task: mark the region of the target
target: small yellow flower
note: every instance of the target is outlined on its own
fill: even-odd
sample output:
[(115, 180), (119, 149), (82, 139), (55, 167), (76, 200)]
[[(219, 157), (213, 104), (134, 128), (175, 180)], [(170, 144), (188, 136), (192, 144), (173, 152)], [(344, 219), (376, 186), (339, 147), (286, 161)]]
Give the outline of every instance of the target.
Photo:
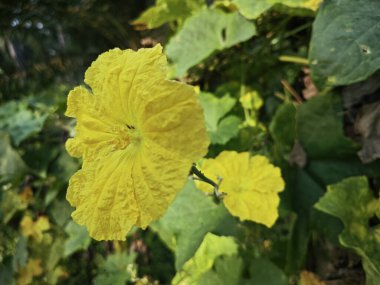
[(34, 277), (37, 276), (41, 275), (43, 272), (43, 270), (41, 266), (41, 259), (31, 259), (33, 258), (29, 259), (25, 267), (21, 268), (19, 271), (18, 281), (17, 284), (22, 285), (26, 285), (30, 284), (33, 280)]
[(76, 208), (71, 217), (78, 223), (86, 226), (91, 236), (98, 240), (124, 240), (127, 233), (134, 224), (145, 229), (150, 222), (162, 216), (177, 193), (185, 183), (192, 163), (205, 155), (209, 144), (205, 128), (204, 117), (193, 88), (180, 82), (167, 80), (167, 62), (159, 44), (153, 48), (141, 49), (137, 51), (114, 49), (100, 55), (86, 72), (85, 83), (91, 88), (91, 92), (84, 87), (76, 87), (69, 93), (66, 115), (77, 119), (75, 138), (69, 139), (66, 143), (67, 150), (72, 156), (84, 158), (82, 168), (70, 179), (67, 198), (71, 205)]
[(25, 186), (21, 192), (19, 194), (20, 199), (23, 203), (28, 204), (32, 202), (33, 200), (33, 192), (31, 187), (29, 186)]
[(36, 241), (41, 242), (43, 238), (43, 233), (51, 228), (49, 222), (48, 217), (42, 216), (38, 217), (36, 221), (33, 221), (31, 217), (29, 216), (24, 216), (20, 223), (22, 234), (23, 236), (27, 237), (32, 236)]
[[(238, 217), (242, 220), (250, 220), (271, 227), (275, 222), (278, 216), (279, 192), (283, 191), (285, 185), (281, 175), (280, 169), (270, 164), (266, 157), (259, 155), (251, 157), (248, 152), (238, 153), (234, 151), (223, 151), (219, 156), (214, 159), (207, 159), (202, 162), (201, 170), (207, 177), (217, 181), (222, 178), (219, 188), (219, 191), (226, 194), (223, 199), (224, 204), (231, 214)], [(213, 187), (201, 181), (196, 182), (198, 188), (207, 193), (213, 193)]]

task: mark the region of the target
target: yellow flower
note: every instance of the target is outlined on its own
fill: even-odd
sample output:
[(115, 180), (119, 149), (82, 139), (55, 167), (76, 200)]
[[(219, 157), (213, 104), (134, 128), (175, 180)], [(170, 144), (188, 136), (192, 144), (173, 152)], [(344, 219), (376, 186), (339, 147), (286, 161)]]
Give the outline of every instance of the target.
[[(202, 161), (201, 170), (207, 177), (217, 182), (219, 177), (222, 179), (219, 187), (219, 191), (226, 194), (223, 199), (224, 204), (231, 214), (238, 217), (242, 220), (250, 220), (271, 227), (278, 217), (279, 194), (284, 188), (284, 182), (281, 176), (280, 168), (271, 165), (266, 157), (259, 155), (251, 157), (248, 152), (238, 153), (234, 151), (223, 151), (219, 156), (214, 159), (209, 159)], [(201, 181), (196, 182), (198, 188), (207, 193), (212, 193), (213, 187)]]
[(70, 179), (67, 198), (71, 205), (76, 208), (71, 217), (78, 223), (86, 226), (91, 236), (98, 240), (124, 240), (127, 233), (134, 224), (145, 229), (150, 222), (162, 216), (177, 193), (185, 183), (192, 163), (205, 155), (209, 144), (205, 128), (204, 117), (193, 88), (180, 82), (167, 80), (167, 62), (159, 44), (153, 48), (141, 49), (137, 51), (114, 49), (100, 55), (86, 72), (85, 83), (91, 88), (92, 92), (83, 87), (76, 87), (69, 93), (66, 115), (77, 119), (76, 133), (75, 138), (67, 140), (66, 147), (71, 156), (84, 158), (82, 168)]
[(19, 271), (19, 275), (17, 284), (21, 285), (25, 285), (29, 284), (33, 281), (33, 277), (41, 275), (43, 272), (43, 270), (41, 266), (41, 259), (32, 259), (32, 258), (28, 260), (28, 262), (25, 267), (21, 268)]
[(23, 236), (27, 237), (32, 236), (36, 241), (41, 242), (43, 238), (43, 232), (48, 230), (50, 227), (49, 221), (47, 217), (43, 216), (40, 217), (35, 221), (34, 222), (30, 216), (24, 216), (20, 223), (22, 234)]

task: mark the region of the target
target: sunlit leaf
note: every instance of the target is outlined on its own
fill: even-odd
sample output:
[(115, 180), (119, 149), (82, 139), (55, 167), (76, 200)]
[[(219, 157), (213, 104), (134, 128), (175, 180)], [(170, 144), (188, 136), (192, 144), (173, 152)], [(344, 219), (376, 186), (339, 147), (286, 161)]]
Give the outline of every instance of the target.
[(341, 182), (329, 186), (327, 192), (318, 202), (315, 206), (317, 209), (340, 219), (343, 223), (345, 227), (339, 238), (342, 245), (349, 248), (353, 249), (358, 255), (362, 257), (363, 267), (367, 274), (367, 285), (373, 285), (377, 284), (380, 277), (380, 229), (379, 225), (369, 227), (369, 220), (375, 216), (379, 216), (380, 200), (375, 198), (368, 185), (366, 177), (354, 177), (346, 179)]
[(321, 1), (323, 0), (286, 0), (282, 1), (274, 0), (233, 0), (233, 3), (236, 4), (241, 14), (245, 17), (249, 19), (255, 19), (259, 17), (263, 13), (269, 9), (273, 6), (277, 4), (282, 4), (294, 8), (304, 8), (312, 10), (317, 10)]
[(205, 6), (205, 2), (202, 0), (187, 0), (183, 1), (173, 0), (157, 0), (155, 5), (149, 8), (140, 15), (139, 18), (133, 21), (132, 24), (147, 27), (145, 28), (151, 29), (156, 28), (166, 23), (176, 21), (182, 22), (193, 13)]
[(228, 48), (238, 43), (250, 39), (256, 32), (255, 25), (248, 21), (237, 12), (228, 13), (215, 9), (203, 9), (198, 13), (187, 19), (181, 29), (170, 41), (166, 47), (166, 52), (170, 60), (172, 60), (175, 67), (175, 75), (181, 77), (185, 74), (187, 70), (209, 56), (215, 51)]
[(232, 115), (224, 117), (233, 107), (237, 100), (233, 98), (228, 95), (224, 95), (223, 97), (219, 98), (210, 93), (203, 92), (198, 96), (204, 112), (206, 124), (206, 128), (209, 135), (212, 143), (217, 144), (224, 144), (237, 135), (239, 130), (239, 126), (241, 122), (240, 118)]
[(237, 245), (234, 240), (230, 237), (223, 237), (214, 235), (209, 233), (205, 237), (202, 243), (196, 252), (193, 258), (192, 258), (185, 263), (182, 270), (178, 271), (172, 282), (173, 285), (185, 285), (198, 284), (199, 280), (201, 279), (202, 275), (208, 271), (212, 268), (216, 258), (220, 256), (231, 256), (237, 254)]

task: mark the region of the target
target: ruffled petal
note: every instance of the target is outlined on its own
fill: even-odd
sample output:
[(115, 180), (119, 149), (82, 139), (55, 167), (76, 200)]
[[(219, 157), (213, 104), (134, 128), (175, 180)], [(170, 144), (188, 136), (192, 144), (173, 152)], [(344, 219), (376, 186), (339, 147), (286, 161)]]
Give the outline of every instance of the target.
[(74, 138), (69, 139), (66, 143), (66, 148), (71, 155), (75, 157), (83, 156), (85, 160), (87, 158), (91, 159), (95, 156), (105, 155), (111, 151), (112, 147), (112, 142), (115, 138), (115, 134), (114, 130), (116, 123), (104, 114), (96, 99), (97, 98), (83, 87), (75, 87), (68, 95), (66, 116), (77, 118), (77, 124), (75, 130), (76, 133)]
[(126, 235), (131, 228), (136, 222), (139, 216), (139, 212), (135, 197), (132, 178), (132, 163), (133, 159), (127, 155), (122, 155), (118, 152), (115, 152), (102, 160), (85, 164), (70, 180), (67, 195), (67, 199), (76, 210), (72, 214), (73, 219), (79, 224), (86, 226), (91, 237), (98, 240), (125, 240)]
[(140, 212), (140, 217), (137, 223), (138, 227), (146, 228), (152, 221), (157, 219), (163, 215), (179, 190), (181, 190), (186, 182), (191, 164), (189, 160), (181, 159), (152, 142), (147, 142), (144, 146), (139, 154), (139, 158), (135, 160), (133, 167), (133, 181), (135, 190), (135, 196)]
[(258, 223), (266, 225), (268, 227), (272, 227), (278, 217), (278, 207), (280, 200), (278, 195), (267, 193), (263, 193), (257, 192), (251, 191), (253, 192), (245, 192), (238, 196), (232, 195), (226, 195), (224, 199), (224, 203), (232, 215), (239, 217), (240, 220), (249, 220), (254, 221)]
[(140, 118), (142, 124), (141, 128), (146, 138), (150, 139), (169, 151), (175, 153), (179, 156), (193, 161), (205, 155), (209, 144), (209, 140), (205, 129), (205, 125), (203, 113), (193, 88), (184, 84), (173, 81), (163, 81), (160, 85), (154, 86), (151, 91), (152, 92), (159, 95), (147, 103)]
[[(86, 72), (85, 77), (85, 81), (91, 88), (94, 94), (99, 97), (108, 115), (121, 123), (133, 125), (137, 124), (136, 118), (134, 113), (137, 111), (135, 107), (141, 102), (145, 103), (146, 97), (153, 97), (157, 94), (151, 92), (151, 86), (158, 84), (158, 82), (164, 80), (167, 75), (167, 62), (166, 58), (162, 53), (162, 46), (158, 44), (154, 48), (146, 49), (140, 49), (136, 52), (132, 50), (126, 50), (114, 49), (100, 55), (97, 59)], [(133, 103), (137, 100), (137, 104)]]
[(284, 181), (281, 176), (281, 172), (280, 168), (276, 167), (270, 163), (268, 159), (263, 156), (258, 155), (251, 158), (250, 163), (250, 168), (259, 170), (261, 171), (255, 171), (253, 175), (248, 178), (250, 178), (248, 182), (251, 185), (255, 185), (254, 187), (255, 191), (266, 193), (277, 193), (282, 191), (285, 186)]
[[(248, 152), (239, 153), (232, 151), (223, 151), (219, 156), (214, 159), (207, 159), (201, 165), (201, 169), (207, 177), (217, 181), (217, 176), (222, 178), (219, 191), (226, 194), (223, 200), (224, 204), (231, 214), (238, 217), (242, 220), (250, 220), (271, 227), (278, 217), (278, 212), (279, 198), (278, 193), (284, 189), (285, 185), (279, 168), (272, 165), (266, 157), (258, 155), (251, 157)], [(205, 192), (212, 193), (213, 187), (201, 181), (197, 181), (196, 184), (199, 189)]]

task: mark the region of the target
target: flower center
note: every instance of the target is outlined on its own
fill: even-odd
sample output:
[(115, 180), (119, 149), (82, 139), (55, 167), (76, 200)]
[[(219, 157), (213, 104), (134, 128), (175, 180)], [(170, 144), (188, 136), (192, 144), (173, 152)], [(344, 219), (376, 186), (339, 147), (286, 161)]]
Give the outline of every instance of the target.
[(113, 129), (117, 135), (114, 141), (114, 145), (116, 149), (123, 149), (127, 148), (130, 144), (135, 143), (140, 141), (140, 135), (138, 131), (136, 130), (134, 126), (130, 125), (127, 125)]

